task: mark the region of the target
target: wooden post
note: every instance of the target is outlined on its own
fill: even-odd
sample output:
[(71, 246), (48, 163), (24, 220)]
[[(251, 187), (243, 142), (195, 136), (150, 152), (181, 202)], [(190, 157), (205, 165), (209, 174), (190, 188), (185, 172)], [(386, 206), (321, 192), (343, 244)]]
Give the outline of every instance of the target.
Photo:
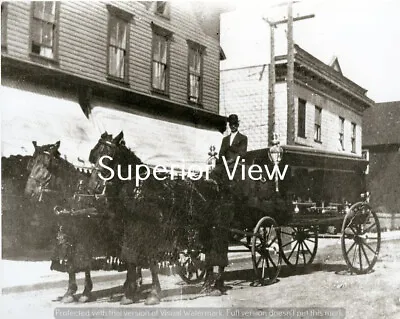
[(292, 1), (288, 1), (288, 6), (287, 32), (287, 144), (294, 144), (295, 138), (295, 114), (294, 91), (294, 51), (293, 28), (293, 16)]
[(293, 18), (293, 13), (292, 8), (293, 0), (288, 1), (288, 19), (279, 20), (279, 21), (272, 22), (265, 18), (263, 18), (270, 26), (271, 33), (270, 40), (271, 48), (270, 52), (271, 60), (269, 70), (269, 81), (268, 112), (269, 116), (268, 121), (268, 132), (269, 136), (268, 139), (269, 145), (271, 145), (273, 133), (276, 131), (276, 120), (275, 97), (275, 86), (276, 82), (275, 65), (275, 44), (274, 29), (281, 24), (288, 24), (287, 39), (287, 75), (286, 79), (287, 83), (287, 144), (293, 144), (295, 139), (295, 114), (294, 91), (294, 51), (293, 28), (293, 22), (316, 17), (314, 14), (300, 16)]
[(267, 20), (270, 27), (270, 55), (269, 76), (268, 99), (268, 145), (272, 145), (273, 134), (275, 133), (276, 129), (275, 103), (275, 85), (276, 81), (275, 66), (275, 38), (274, 33), (276, 25)]

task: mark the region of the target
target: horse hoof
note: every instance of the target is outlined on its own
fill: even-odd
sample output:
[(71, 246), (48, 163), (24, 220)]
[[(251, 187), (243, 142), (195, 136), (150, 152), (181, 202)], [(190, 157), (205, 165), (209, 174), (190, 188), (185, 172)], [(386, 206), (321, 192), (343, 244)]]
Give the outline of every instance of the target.
[(133, 304), (134, 302), (134, 300), (125, 296), (123, 296), (120, 302), (121, 305), (126, 305)]
[(61, 300), (61, 302), (66, 304), (71, 303), (75, 301), (74, 297), (71, 295), (66, 295), (68, 296), (64, 296)]
[(89, 297), (91, 296), (85, 295), (81, 295), (79, 299), (77, 300), (81, 303), (84, 303), (89, 302), (91, 298)]
[(153, 294), (149, 296), (148, 295), (147, 299), (146, 299), (144, 304), (147, 305), (155, 305), (160, 304), (160, 298), (156, 295)]

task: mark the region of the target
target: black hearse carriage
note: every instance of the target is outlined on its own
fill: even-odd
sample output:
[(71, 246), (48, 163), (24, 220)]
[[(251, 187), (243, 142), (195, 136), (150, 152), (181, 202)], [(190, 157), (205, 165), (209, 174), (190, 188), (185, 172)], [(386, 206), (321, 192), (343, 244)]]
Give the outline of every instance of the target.
[[(231, 252), (244, 252), (251, 251), (254, 271), (260, 284), (270, 284), (276, 281), (280, 271), (282, 260), (290, 267), (304, 266), (312, 263), (317, 251), (319, 238), (340, 238), (343, 257), (351, 272), (361, 274), (371, 271), (377, 260), (380, 248), (380, 232), (379, 221), (375, 212), (369, 205), (369, 195), (366, 190), (365, 177), (368, 162), (360, 156), (329, 152), (301, 146), (281, 146), (277, 144), (269, 148), (247, 152), (246, 161), (247, 168), (254, 163), (261, 168), (266, 164), (270, 172), (276, 164), (282, 174), (287, 169), (283, 179), (279, 181), (264, 174), (262, 179), (248, 182), (246, 186), (247, 196), (240, 206), (235, 206), (235, 219), (229, 230), (232, 236), (232, 241), (246, 248), (239, 250), (237, 245)], [(186, 282), (199, 282), (204, 276), (199, 259), (199, 251), (187, 249), (189, 258), (186, 262), (186, 271), (182, 270), (180, 275)]]
[[(278, 146), (273, 152), (281, 152), (280, 171), (287, 165), (287, 169), (284, 179), (279, 182), (279, 193), (291, 207), (291, 211), (287, 216), (287, 220), (280, 220), (281, 250), (282, 257), (287, 265), (292, 266), (311, 264), (316, 254), (319, 238), (337, 238), (341, 240), (342, 253), (347, 265), (351, 271), (360, 274), (369, 272), (376, 263), (380, 247), (380, 232), (379, 221), (375, 212), (369, 205), (369, 194), (366, 189), (365, 173), (369, 162), (360, 156), (329, 152), (301, 146)], [(247, 162), (260, 164), (271, 163), (271, 148), (248, 152)]]

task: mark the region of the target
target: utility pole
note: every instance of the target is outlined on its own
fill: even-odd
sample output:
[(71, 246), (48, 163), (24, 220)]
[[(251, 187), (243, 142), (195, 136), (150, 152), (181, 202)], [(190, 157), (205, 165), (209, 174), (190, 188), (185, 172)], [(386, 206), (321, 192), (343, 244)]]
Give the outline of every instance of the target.
[(287, 134), (288, 144), (294, 143), (295, 131), (295, 114), (294, 91), (294, 57), (295, 53), (294, 51), (293, 28), (293, 22), (316, 17), (313, 14), (295, 17), (293, 17), (293, 0), (289, 0), (288, 4), (288, 17), (289, 18), (273, 22), (263, 18), (270, 25), (271, 59), (269, 73), (270, 80), (269, 83), (269, 95), (268, 102), (269, 104), (268, 109), (270, 121), (268, 123), (268, 132), (269, 136), (268, 140), (270, 145), (274, 131), (276, 133), (275, 117), (276, 113), (275, 109), (275, 85), (276, 81), (275, 66), (275, 44), (274, 29), (281, 24), (287, 24), (287, 74), (286, 78), (287, 84)]

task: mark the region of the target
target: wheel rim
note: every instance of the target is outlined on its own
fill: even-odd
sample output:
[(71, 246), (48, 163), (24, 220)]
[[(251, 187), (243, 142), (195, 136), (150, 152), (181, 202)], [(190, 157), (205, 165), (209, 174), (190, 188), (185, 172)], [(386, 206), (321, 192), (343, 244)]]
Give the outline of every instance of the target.
[(179, 274), (182, 279), (187, 283), (193, 283), (191, 284), (197, 283), (202, 281), (205, 275), (204, 263), (201, 259), (201, 253), (197, 251), (188, 251), (186, 252), (181, 252), (179, 256)]
[(282, 252), (282, 256), (286, 264), (290, 266), (295, 267), (301, 265), (307, 265), (312, 263), (315, 257), (317, 251), (318, 245), (318, 233), (316, 227), (300, 227), (295, 226), (291, 227), (281, 227)]
[(280, 231), (273, 219), (268, 217), (263, 217), (258, 223), (254, 230), (254, 234), (252, 238), (252, 256), (253, 268), (258, 279), (262, 285), (275, 283), (280, 271), (282, 259), (279, 248), (281, 243), (280, 238)]
[(345, 217), (342, 228), (342, 235), (341, 240), (342, 252), (347, 265), (349, 266), (350, 270), (358, 274), (363, 274), (369, 272), (376, 263), (380, 248), (381, 237), (380, 230), (379, 220), (375, 212), (373, 212), (370, 206), (364, 203), (357, 203), (350, 208), (350, 212)]

